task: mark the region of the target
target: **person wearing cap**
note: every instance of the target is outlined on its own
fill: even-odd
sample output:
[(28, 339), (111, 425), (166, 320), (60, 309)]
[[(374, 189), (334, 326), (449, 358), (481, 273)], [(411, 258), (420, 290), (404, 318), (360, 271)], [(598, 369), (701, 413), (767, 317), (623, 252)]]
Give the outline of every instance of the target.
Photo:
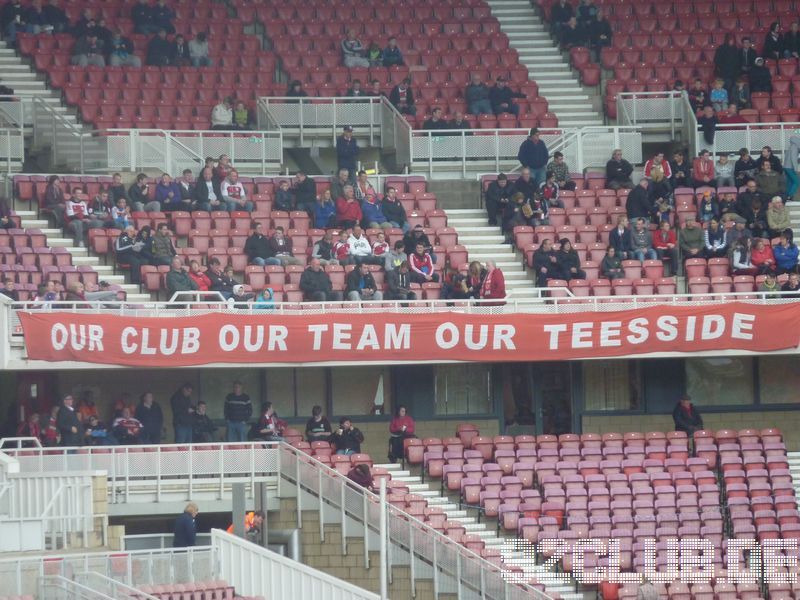
[(519, 116), (520, 109), (518, 105), (513, 102), (514, 98), (522, 99), (526, 97), (525, 94), (513, 91), (508, 86), (504, 77), (498, 76), (495, 84), (489, 91), (489, 98), (494, 114), (509, 113)]
[(762, 56), (755, 59), (754, 64), (750, 70), (749, 75), (750, 93), (760, 92), (772, 93), (772, 77), (770, 71), (765, 65)]
[(340, 171), (346, 168), (350, 180), (354, 179), (357, 168), (357, 161), (359, 154), (359, 147), (353, 135), (353, 128), (349, 125), (344, 126), (342, 135), (337, 137), (336, 144), (337, 164)]
[(679, 399), (672, 413), (676, 431), (683, 431), (691, 438), (695, 431), (703, 430), (703, 421), (701, 416), (691, 401), (691, 397), (687, 394), (683, 394)]

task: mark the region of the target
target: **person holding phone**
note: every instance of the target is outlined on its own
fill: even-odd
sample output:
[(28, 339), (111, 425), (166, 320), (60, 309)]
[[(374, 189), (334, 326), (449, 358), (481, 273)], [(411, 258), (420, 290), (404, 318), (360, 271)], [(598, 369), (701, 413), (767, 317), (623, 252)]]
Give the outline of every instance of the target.
[(336, 454), (341, 455), (349, 455), (361, 453), (361, 444), (364, 440), (363, 433), (352, 425), (352, 420), (348, 417), (342, 417), (338, 428), (330, 437), (330, 442), (336, 447)]

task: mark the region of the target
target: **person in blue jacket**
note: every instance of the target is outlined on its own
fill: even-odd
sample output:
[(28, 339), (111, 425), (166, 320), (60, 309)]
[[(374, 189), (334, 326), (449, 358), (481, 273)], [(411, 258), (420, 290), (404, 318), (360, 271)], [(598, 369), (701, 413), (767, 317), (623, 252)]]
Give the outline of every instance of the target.
[(184, 512), (176, 518), (174, 529), (174, 534), (173, 547), (178, 548), (192, 547), (196, 545), (196, 517), (199, 512), (198, 506), (195, 503), (191, 502), (186, 505)]
[(540, 138), (538, 128), (531, 128), (528, 138), (521, 145), (518, 152), (518, 159), (523, 167), (528, 167), (531, 171), (534, 180), (537, 187), (545, 180), (546, 172), (546, 167), (549, 157), (549, 153), (546, 145)]
[(798, 258), (799, 252), (798, 247), (789, 240), (788, 236), (785, 233), (780, 236), (780, 242), (773, 248), (773, 252), (776, 264), (777, 274), (792, 273), (798, 272)]
[(347, 169), (349, 173), (349, 180), (354, 180), (357, 168), (357, 160), (359, 153), (359, 147), (353, 135), (353, 127), (348, 125), (343, 128), (343, 134), (336, 139), (336, 149), (338, 169)]

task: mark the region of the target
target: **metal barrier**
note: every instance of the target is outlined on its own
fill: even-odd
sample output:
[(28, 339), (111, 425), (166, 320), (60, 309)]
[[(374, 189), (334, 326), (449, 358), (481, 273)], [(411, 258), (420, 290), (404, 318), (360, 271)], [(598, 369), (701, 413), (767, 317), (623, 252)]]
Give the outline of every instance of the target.
[[(122, 539), (121, 550), (146, 550), (171, 548), (175, 534), (169, 533), (154, 533), (152, 534), (143, 534), (125, 535)], [(207, 546), (211, 544), (211, 537), (210, 533), (196, 533), (196, 545), (201, 546)]]
[(78, 584), (97, 592), (105, 595), (117, 600), (127, 598), (139, 600), (161, 600), (157, 597), (96, 572), (87, 572), (85, 573), (76, 573), (74, 581)]
[(706, 143), (703, 137), (702, 131), (697, 130), (697, 148), (707, 148), (713, 155), (732, 153), (738, 155), (740, 148), (749, 148), (755, 157), (759, 155), (763, 146), (770, 146), (776, 155), (783, 156), (788, 146), (789, 137), (800, 130), (800, 122), (783, 122), (779, 123), (725, 124), (717, 124), (713, 144)]
[(31, 103), (29, 99), (24, 100), (16, 96), (0, 95), (0, 127), (15, 129), (23, 129), (26, 123), (30, 123), (30, 109)]
[(212, 543), (218, 562), (219, 576), (236, 589), (236, 593), (242, 595), (262, 595), (268, 598), (280, 598), (284, 600), (308, 600), (309, 593), (326, 600), (380, 600), (380, 596), (349, 583), (240, 538), (214, 528), (211, 533)]
[[(510, 171), (519, 166), (518, 155), (520, 145), (528, 138), (528, 129), (481, 129), (453, 131), (411, 131), (411, 159), (416, 168), (424, 170), (431, 176), (436, 172), (450, 172), (457, 170), (465, 177), (476, 172), (495, 171)], [(607, 127), (599, 126), (573, 129), (540, 129), (540, 136), (547, 146), (550, 153), (561, 151), (571, 170), (581, 172), (588, 168), (604, 167), (614, 148), (620, 148), (627, 160), (633, 163), (642, 162), (642, 135), (639, 127)]]
[(622, 125), (639, 127), (643, 132), (652, 131), (669, 131), (671, 141), (680, 139), (689, 146), (690, 157), (696, 155), (697, 131), (697, 123), (696, 116), (688, 100), (688, 96), (685, 91), (670, 91), (668, 92), (635, 92), (620, 93), (616, 95), (618, 122)]
[(0, 128), (0, 167), (7, 173), (17, 172), (21, 167), (24, 161), (24, 137), (23, 130), (19, 128)]
[(40, 97), (33, 97), (33, 142), (34, 148), (39, 149), (49, 146), (51, 153), (51, 166), (55, 169), (61, 166), (84, 173), (85, 167), (85, 153), (95, 148), (88, 148), (84, 138), (84, 130), (79, 126), (67, 120)]
[(114, 600), (120, 598), (124, 596), (111, 596), (81, 584), (76, 581), (60, 576), (49, 576), (40, 578), (38, 588), (38, 600)]

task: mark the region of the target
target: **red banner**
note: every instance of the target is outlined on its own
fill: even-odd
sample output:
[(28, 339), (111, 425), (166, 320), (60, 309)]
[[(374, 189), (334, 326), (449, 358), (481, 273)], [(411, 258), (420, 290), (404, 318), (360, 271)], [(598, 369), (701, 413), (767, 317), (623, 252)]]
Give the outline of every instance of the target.
[(692, 307), (679, 307), (657, 304), (639, 309), (604, 313), (475, 315), (459, 313), (417, 314), (384, 313), (375, 314), (281, 315), (277, 314), (237, 315), (215, 313), (196, 317), (154, 317), (140, 318), (74, 313), (20, 313), (29, 359), (49, 361), (76, 361), (138, 367), (170, 367), (225, 363), (277, 363), (473, 361), (489, 362), (538, 361), (627, 356), (659, 353), (740, 350), (763, 352), (797, 347), (800, 342), (800, 303), (777, 305), (730, 304)]

